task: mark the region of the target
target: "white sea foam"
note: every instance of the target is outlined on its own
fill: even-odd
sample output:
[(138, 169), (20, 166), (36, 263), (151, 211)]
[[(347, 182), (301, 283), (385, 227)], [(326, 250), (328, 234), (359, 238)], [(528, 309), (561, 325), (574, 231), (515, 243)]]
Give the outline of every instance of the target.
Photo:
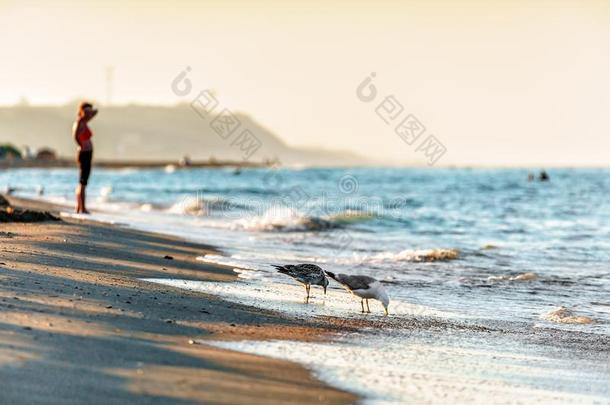
[(239, 261), (233, 260), (229, 257), (221, 255), (209, 254), (203, 256), (197, 256), (196, 260), (207, 263), (233, 267), (237, 269), (248, 270), (256, 270), (252, 267), (249, 267), (243, 263)]
[(108, 201), (113, 191), (113, 190), (112, 186), (108, 185), (109, 186), (105, 186), (100, 189), (99, 201), (104, 202), (104, 201)]
[[(397, 331), (391, 334), (357, 334), (325, 342), (263, 341), (200, 341), (212, 346), (297, 362), (312, 370), (317, 377), (329, 384), (363, 396), (367, 403), (385, 404), (482, 403), (506, 404), (523, 403), (533, 404), (594, 403), (605, 400), (609, 391), (604, 374), (590, 369), (584, 364), (574, 368), (574, 360), (548, 357), (525, 347), (510, 348), (510, 343), (500, 338), (485, 337), (485, 343), (475, 336), (454, 336), (438, 335), (433, 337)], [(595, 393), (588, 392), (590, 387), (596, 387)]]
[(208, 214), (204, 200), (198, 197), (189, 196), (185, 196), (185, 197), (170, 207), (167, 212), (174, 214), (185, 215), (189, 215), (200, 216)]
[(394, 322), (398, 319), (416, 316), (427, 316), (449, 318), (464, 318), (464, 316), (422, 305), (414, 299), (410, 302), (402, 300), (393, 299), (390, 292), (389, 318), (384, 317), (382, 304), (371, 299), (370, 304), (372, 314), (360, 314), (360, 299), (350, 294), (336, 284), (331, 284), (325, 297), (321, 287), (313, 286), (311, 292), (310, 304), (304, 304), (305, 291), (302, 286), (295, 284), (288, 284), (271, 281), (267, 278), (261, 279), (260, 274), (247, 270), (239, 270), (242, 280), (232, 283), (224, 283), (206, 282), (194, 280), (168, 279), (145, 279), (145, 281), (216, 295), (232, 302), (278, 312), (293, 317), (313, 316), (364, 317), (372, 317), (379, 320), (388, 319), (388, 322)]
[(397, 253), (385, 252), (372, 256), (370, 260), (377, 261), (403, 261), (426, 262), (437, 261), (454, 260), (459, 257), (459, 251), (456, 249), (406, 249)]
[(487, 279), (488, 282), (497, 282), (501, 281), (522, 282), (533, 281), (538, 279), (538, 277), (535, 273), (531, 272), (523, 273), (516, 275), (511, 275), (489, 276)]
[(236, 229), (243, 229), (251, 231), (295, 231), (318, 230), (330, 229), (334, 226), (332, 221), (326, 219), (305, 215), (291, 208), (281, 205), (276, 205), (265, 211), (262, 215), (245, 218), (237, 220), (233, 223)]
[(386, 263), (409, 262), (430, 262), (455, 260), (459, 258), (459, 251), (456, 249), (442, 249), (406, 249), (398, 252), (394, 251), (386, 251), (373, 254), (358, 254), (354, 253), (351, 257), (338, 257), (337, 263), (346, 265), (353, 264), (379, 264)]

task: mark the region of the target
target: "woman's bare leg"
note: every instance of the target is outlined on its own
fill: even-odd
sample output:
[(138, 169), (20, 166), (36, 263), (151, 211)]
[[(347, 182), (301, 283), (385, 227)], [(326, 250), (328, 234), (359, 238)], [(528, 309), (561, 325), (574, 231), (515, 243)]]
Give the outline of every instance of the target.
[(90, 214), (87, 210), (85, 202), (86, 198), (86, 186), (81, 184), (77, 188), (76, 192), (77, 202), (76, 213)]
[(81, 213), (85, 214), (89, 214), (89, 212), (86, 208), (86, 203), (85, 205), (86, 197), (86, 187), (85, 185), (81, 185), (81, 204), (82, 210), (81, 208)]
[(82, 211), (82, 185), (79, 184), (76, 189), (76, 213), (81, 213)]

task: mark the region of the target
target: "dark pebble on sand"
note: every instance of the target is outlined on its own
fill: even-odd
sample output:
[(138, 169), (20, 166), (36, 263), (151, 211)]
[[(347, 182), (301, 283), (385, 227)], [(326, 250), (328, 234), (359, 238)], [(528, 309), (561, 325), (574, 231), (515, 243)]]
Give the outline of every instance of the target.
[(111, 309), (112, 307), (112, 305), (108, 305), (104, 308)]
[(24, 330), (32, 330), (32, 328), (28, 326), (23, 327)]
[(236, 325), (237, 324), (231, 323), (230, 326), (235, 327)]
[(175, 259), (171, 256), (167, 255), (166, 255), (165, 254), (164, 259), (171, 260)]

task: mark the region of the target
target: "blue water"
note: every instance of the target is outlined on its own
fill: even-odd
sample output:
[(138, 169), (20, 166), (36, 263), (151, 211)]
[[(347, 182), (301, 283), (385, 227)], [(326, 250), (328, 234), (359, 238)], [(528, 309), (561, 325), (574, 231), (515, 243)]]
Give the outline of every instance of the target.
[[(552, 326), (610, 334), (610, 169), (559, 169), (550, 171), (551, 182), (527, 182), (527, 169), (423, 169), (353, 168), (349, 169), (244, 169), (136, 170), (94, 170), (89, 189), (91, 206), (127, 223), (147, 229), (176, 234), (220, 246), (226, 256), (217, 260), (257, 270), (260, 277), (279, 282), (289, 282), (270, 272), (269, 263), (316, 261), (329, 270), (371, 275), (385, 281), (392, 296), (467, 317), (549, 324), (540, 317), (561, 305), (594, 321), (588, 325), (556, 324)], [(0, 188), (17, 187), (14, 194), (71, 203), (77, 177), (75, 169), (25, 169), (0, 172)], [(533, 272), (520, 281), (513, 277)], [(42, 186), (45, 194), (37, 195)]]

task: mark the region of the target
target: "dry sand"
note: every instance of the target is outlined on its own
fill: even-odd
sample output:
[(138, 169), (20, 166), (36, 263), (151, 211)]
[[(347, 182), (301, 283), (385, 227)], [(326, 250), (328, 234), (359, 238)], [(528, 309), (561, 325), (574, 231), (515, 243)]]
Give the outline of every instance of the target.
[[(208, 339), (318, 339), (338, 328), (331, 322), (298, 324), (279, 315), (225, 302), (213, 296), (139, 281), (143, 277), (169, 277), (231, 282), (236, 277), (231, 268), (210, 265), (194, 260), (197, 256), (214, 251), (212, 247), (108, 225), (67, 220), (34, 224), (0, 224), (0, 403), (125, 403), (182, 402), (239, 404), (252, 402), (254, 398), (265, 403), (354, 403), (358, 397), (326, 386), (298, 364), (215, 348), (191, 342)], [(357, 326), (342, 323), (341, 327)]]

